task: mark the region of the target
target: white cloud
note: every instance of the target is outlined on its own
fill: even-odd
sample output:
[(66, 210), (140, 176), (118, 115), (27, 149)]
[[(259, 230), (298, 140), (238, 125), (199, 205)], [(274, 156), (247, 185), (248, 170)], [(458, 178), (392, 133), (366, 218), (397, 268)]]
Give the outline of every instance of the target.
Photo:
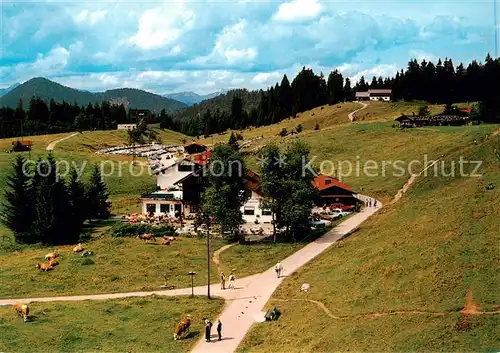
[(368, 69), (363, 70), (358, 72), (350, 77), (351, 83), (357, 83), (363, 75), (366, 81), (370, 82), (372, 77), (374, 76), (378, 78), (380, 76), (385, 77), (390, 76), (394, 76), (398, 70), (398, 67), (395, 65), (385, 64), (381, 64)]
[(252, 78), (252, 81), (260, 84), (269, 83), (274, 83), (278, 81), (280, 77), (281, 76), (279, 72), (261, 72), (263, 73), (259, 73)]
[(322, 11), (324, 7), (316, 0), (293, 0), (289, 2), (284, 3), (279, 6), (278, 10), (274, 16), (275, 19), (279, 21), (297, 21), (316, 18)]
[(153, 9), (146, 10), (140, 17), (138, 30), (136, 34), (131, 37), (129, 41), (142, 49), (149, 49), (160, 48), (177, 41), (184, 32), (188, 30), (194, 25), (195, 13), (182, 2), (166, 2), (163, 6)]
[(30, 64), (21, 64), (26, 71), (31, 71), (35, 75), (44, 75), (48, 72), (56, 72), (62, 70), (67, 65), (70, 52), (63, 47), (57, 46), (50, 51), (47, 55), (38, 54), (37, 59), (34, 63)]
[(423, 60), (435, 62), (438, 60), (437, 56), (434, 55), (430, 53), (420, 50), (410, 50), (409, 54), (410, 56), (410, 58), (416, 58), (418, 62), (422, 62)]
[(92, 26), (101, 21), (104, 20), (108, 12), (107, 10), (102, 10), (90, 11), (86, 9), (84, 9), (73, 16), (74, 21), (79, 24), (82, 23), (86, 23)]

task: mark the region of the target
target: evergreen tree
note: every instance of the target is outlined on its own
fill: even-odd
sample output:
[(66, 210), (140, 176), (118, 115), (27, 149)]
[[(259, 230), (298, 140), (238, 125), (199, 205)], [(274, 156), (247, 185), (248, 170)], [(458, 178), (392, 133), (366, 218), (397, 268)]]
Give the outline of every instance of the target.
[(109, 218), (111, 214), (110, 211), (111, 204), (108, 200), (109, 196), (106, 186), (102, 178), (98, 164), (93, 166), (91, 175), (90, 180), (86, 189), (85, 198), (88, 211), (87, 218), (90, 219), (105, 219)]
[(329, 93), (328, 104), (334, 104), (344, 101), (344, 90), (343, 86), (344, 82), (342, 74), (335, 70), (330, 73), (328, 79), (327, 84)]
[(238, 140), (236, 135), (232, 132), (231, 131), (230, 139), (229, 137), (228, 144), (233, 150), (238, 151), (239, 149)]
[(69, 217), (69, 203), (68, 194), (64, 183), (59, 177), (57, 165), (53, 156), (49, 154), (46, 160), (39, 160), (33, 183), (35, 195), (35, 220), (33, 224), (33, 230), (38, 240), (45, 244), (64, 244), (72, 242), (71, 236), (68, 239)]
[(273, 222), (273, 239), (276, 243), (276, 223), (280, 222), (283, 204), (286, 196), (286, 191), (284, 187), (284, 183), (287, 178), (286, 170), (284, 164), (278, 163), (280, 159), (280, 152), (278, 146), (271, 144), (264, 148), (261, 152), (260, 158), (263, 161), (260, 166), (261, 185), (264, 198), (262, 202), (262, 208), (270, 210), (272, 212)]
[(210, 185), (204, 192), (202, 198), (202, 207), (203, 213), (207, 216), (213, 217), (214, 221), (220, 228), (222, 232), (231, 232), (234, 234), (244, 222), (242, 217), (241, 208), (250, 195), (243, 182), (243, 174), (246, 170), (241, 154), (229, 146), (220, 144), (215, 147), (210, 159), (210, 166), (209, 179)]
[(21, 243), (32, 243), (37, 242), (31, 228), (34, 218), (34, 210), (32, 202), (32, 190), (28, 171), (25, 167), (26, 160), (23, 156), (17, 155), (12, 165), (12, 173), (8, 176), (4, 196), (5, 201), (3, 205), (0, 219), (4, 225), (12, 231), (17, 241)]
[(72, 168), (68, 174), (67, 189), (69, 205), (69, 217), (68, 242), (77, 242), (84, 222), (87, 217), (87, 209), (84, 184), (79, 178), (76, 168)]

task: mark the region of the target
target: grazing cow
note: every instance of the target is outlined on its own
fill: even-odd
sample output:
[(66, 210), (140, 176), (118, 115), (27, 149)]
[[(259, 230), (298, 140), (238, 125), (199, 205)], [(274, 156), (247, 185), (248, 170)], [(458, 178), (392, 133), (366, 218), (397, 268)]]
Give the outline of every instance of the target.
[(49, 262), (49, 266), (55, 266), (59, 265), (59, 262), (53, 258), (50, 258)]
[(39, 269), (44, 272), (50, 271), (54, 269), (54, 267), (47, 263), (38, 263), (36, 266), (37, 269)]
[(170, 240), (163, 238), (162, 242), (161, 240), (161, 245), (170, 245)]
[(82, 245), (80, 244), (82, 243), (78, 243), (78, 245), (73, 248), (73, 252), (75, 253), (82, 252), (84, 249)]
[(185, 333), (187, 333), (189, 330), (191, 321), (189, 316), (185, 318), (184, 319), (184, 320), (179, 323), (174, 334), (174, 340), (178, 340), (180, 339), (182, 334)]
[(27, 304), (17, 303), (14, 304), (14, 309), (18, 315), (23, 317), (25, 323), (26, 322), (28, 321), (29, 313), (29, 308)]
[(145, 241), (150, 240), (156, 241), (156, 239), (154, 235), (150, 233), (148, 233), (146, 234), (138, 235), (137, 238)]
[(49, 253), (45, 255), (45, 259), (48, 260), (54, 259), (60, 256), (59, 255), (58, 253)]

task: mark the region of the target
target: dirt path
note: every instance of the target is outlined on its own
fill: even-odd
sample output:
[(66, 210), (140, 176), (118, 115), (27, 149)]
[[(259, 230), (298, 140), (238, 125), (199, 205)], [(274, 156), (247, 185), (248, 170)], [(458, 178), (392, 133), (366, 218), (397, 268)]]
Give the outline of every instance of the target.
[(52, 151), (58, 143), (73, 137), (79, 134), (80, 133), (74, 133), (70, 135), (65, 137), (51, 142), (47, 145), (46, 150), (48, 151)]
[[(415, 310), (405, 310), (385, 312), (368, 313), (366, 314), (350, 315), (340, 316), (334, 315), (326, 305), (320, 301), (309, 299), (293, 298), (291, 299), (273, 299), (273, 301), (283, 302), (298, 301), (304, 301), (312, 303), (316, 305), (329, 317), (336, 320), (343, 320), (353, 318), (376, 318), (385, 316), (404, 315), (422, 315), (441, 316), (454, 314), (458, 311), (435, 312)], [(477, 315), (500, 314), (500, 310), (492, 311), (477, 311), (477, 304), (473, 300), (469, 291), (466, 304), (464, 308), (460, 312), (467, 315)], [(473, 304), (470, 304), (472, 300)]]
[[(252, 325), (256, 322), (262, 321), (264, 315), (263, 310), (271, 296), (284, 279), (284, 277), (277, 278), (273, 267), (254, 277), (245, 285), (236, 280), (236, 286), (240, 288), (238, 296), (231, 300), (219, 317), (224, 326), (224, 335), (227, 339), (220, 342), (207, 343), (201, 339), (192, 351), (204, 353), (234, 352)], [(359, 213), (353, 215), (321, 237), (307, 245), (282, 261), (284, 272), (288, 276), (323, 252), (345, 235), (349, 233), (381, 208), (380, 202), (378, 207), (365, 208)]]
[[(220, 342), (207, 343), (202, 340), (195, 345), (194, 352), (234, 352), (254, 322), (263, 318), (262, 310), (273, 293), (285, 278), (277, 278), (273, 267), (262, 273), (235, 280), (235, 290), (221, 290), (218, 282), (211, 286), (211, 295), (221, 297), (227, 300), (228, 304), (219, 317), (224, 326), (224, 336), (228, 338)], [(364, 208), (361, 212), (354, 214), (321, 237), (310, 243), (282, 261), (285, 274), (290, 275), (303, 265), (309, 262), (343, 237), (355, 229), (362, 223), (381, 208), (381, 202), (378, 207)], [(183, 289), (120, 293), (76, 296), (68, 296), (37, 298), (5, 299), (0, 300), (0, 305), (12, 305), (17, 302), (27, 303), (34, 302), (99, 300), (156, 295), (161, 296), (191, 295), (191, 288), (183, 288)], [(194, 287), (194, 295), (205, 295), (207, 290), (206, 286)]]
[(362, 107), (348, 114), (348, 117), (351, 122), (354, 122), (355, 120), (355, 114), (360, 111), (364, 109), (368, 106), (368, 104), (361, 102), (357, 101), (355, 102), (363, 106)]
[(212, 260), (216, 266), (217, 267), (217, 271), (220, 275), (220, 272), (222, 272), (222, 270), (220, 266), (220, 254), (224, 251), (228, 249), (237, 244), (236, 242), (224, 246), (214, 252)]

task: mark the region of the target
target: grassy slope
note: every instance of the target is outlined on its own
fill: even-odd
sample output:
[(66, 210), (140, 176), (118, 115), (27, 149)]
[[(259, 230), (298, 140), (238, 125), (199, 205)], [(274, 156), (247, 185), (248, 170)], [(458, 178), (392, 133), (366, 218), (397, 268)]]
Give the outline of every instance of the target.
[[(156, 290), (164, 283), (163, 274), (167, 275), (167, 284), (182, 288), (190, 286), (190, 279), (186, 272), (196, 270), (195, 285), (204, 285), (207, 279), (205, 241), (198, 238), (186, 238), (172, 242), (171, 246), (162, 246), (160, 239), (154, 242), (144, 242), (135, 238), (114, 238), (107, 236), (102, 236), (85, 243), (84, 247), (95, 254), (90, 257), (95, 264), (83, 265), (84, 258), (77, 254), (72, 253), (73, 246), (49, 247), (27, 247), (19, 251), (6, 254), (0, 258), (4, 264), (0, 269), (1, 286), (0, 298), (15, 297), (69, 295), (123, 292), (142, 290)], [(44, 261), (45, 254), (54, 250), (61, 254), (60, 265), (50, 272), (41, 272), (35, 268), (36, 263)], [(211, 248), (213, 252), (225, 243), (213, 240)], [(211, 277), (214, 282), (218, 277), (214, 265), (211, 269)]]
[[(26, 323), (14, 313), (12, 307), (0, 307), (0, 351), (31, 352), (35, 351), (68, 352), (102, 351), (107, 352), (143, 352), (148, 351), (185, 352), (194, 345), (204, 332), (202, 319), (206, 317), (214, 319), (223, 307), (223, 300), (208, 300), (204, 298), (173, 298), (147, 297), (101, 301), (37, 303), (30, 304), (30, 312), (35, 316), (31, 322)], [(191, 315), (192, 322), (190, 333), (183, 339), (175, 342), (172, 338), (175, 327), (187, 314)]]
[[(401, 160), (407, 163), (415, 159), (422, 161), (427, 153), (430, 160), (470, 145), (474, 139), (480, 141), (497, 126), (485, 125), (462, 127), (430, 127), (403, 131), (398, 128), (393, 128), (395, 118), (401, 114), (417, 111), (422, 103), (396, 102), (392, 103), (376, 102), (369, 102), (368, 108), (358, 113), (358, 117), (362, 120), (354, 124), (350, 123), (347, 117), (348, 113), (360, 107), (357, 103), (347, 103), (320, 107), (300, 114), (298, 118), (286, 120), (278, 124), (245, 130), (241, 133), (246, 141), (263, 136), (253, 141), (250, 146), (242, 150), (248, 153), (245, 160), (251, 169), (258, 170), (255, 155), (260, 148), (272, 142), (284, 148), (293, 141), (299, 139), (309, 144), (311, 148), (311, 156), (316, 158), (312, 165), (319, 167), (322, 161), (333, 161), (334, 170), (329, 162), (324, 164), (324, 173), (339, 176), (338, 171), (339, 162), (348, 160), (355, 169), (357, 160), (363, 165), (368, 160), (374, 160), (381, 166), (382, 161), (392, 161)], [(403, 176), (393, 176), (394, 167), (388, 164), (385, 175), (380, 174), (375, 177), (367, 176), (362, 173), (343, 178), (343, 180), (359, 191), (368, 192), (384, 201), (388, 201), (410, 176), (407, 170)], [(277, 135), (284, 126), (290, 131), (300, 123), (305, 127), (302, 133), (281, 138)], [(199, 140), (208, 144), (228, 141), (230, 132)], [(442, 111), (443, 105), (431, 105), (430, 110), (434, 113)], [(320, 132), (312, 130), (317, 122), (321, 126)], [(416, 163), (414, 171), (419, 171), (419, 165)]]
[[(369, 220), (351, 237), (334, 247), (287, 279), (274, 295), (269, 304), (277, 304), (284, 313), (277, 323), (256, 325), (240, 347), (240, 351), (344, 351), (348, 350), (363, 351), (395, 351), (433, 350), (484, 351), (500, 349), (500, 315), (479, 315), (468, 318), (469, 330), (459, 331), (460, 309), (464, 307), (467, 289), (471, 289), (480, 311), (498, 310), (500, 302), (500, 254), (498, 250), (500, 222), (497, 213), (500, 207), (500, 135), (479, 146), (469, 147), (462, 153), (467, 160), (482, 160), (484, 164), (481, 178), (435, 177), (420, 178), (408, 194), (396, 205), (388, 205), (380, 213)], [(444, 316), (418, 315), (403, 315), (368, 317), (358, 315), (412, 310), (419, 311), (444, 312)], [(330, 319), (315, 303), (286, 301), (293, 298), (318, 300), (334, 314), (344, 319)], [(311, 283), (311, 293), (307, 295), (298, 292), (303, 282)], [(490, 182), (497, 186), (492, 190), (485, 189)], [(459, 153), (449, 157), (458, 160)]]

